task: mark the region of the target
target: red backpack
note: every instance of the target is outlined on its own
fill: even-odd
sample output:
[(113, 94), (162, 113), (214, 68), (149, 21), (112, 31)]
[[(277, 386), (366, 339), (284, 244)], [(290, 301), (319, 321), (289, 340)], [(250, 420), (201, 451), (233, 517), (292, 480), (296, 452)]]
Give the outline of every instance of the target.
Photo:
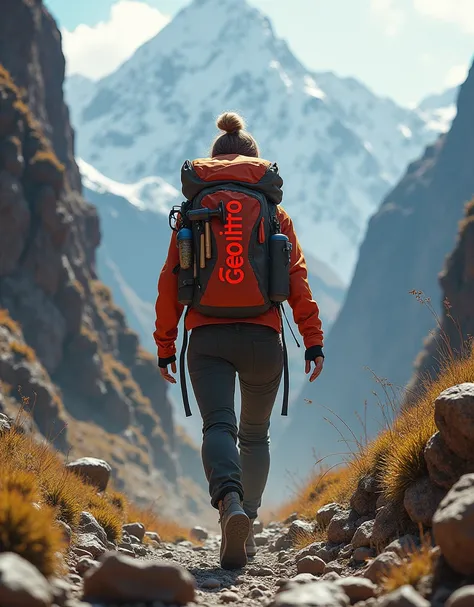
[[(182, 169), (182, 179), (183, 193), (187, 200), (182, 215), (186, 217), (185, 223), (192, 231), (194, 257), (192, 307), (206, 316), (230, 318), (242, 318), (258, 316), (268, 310), (272, 304), (269, 289), (269, 238), (280, 230), (275, 210), (282, 197), (282, 181), (276, 165), (262, 159), (235, 155), (186, 161)], [(189, 292), (183, 303), (189, 302)]]

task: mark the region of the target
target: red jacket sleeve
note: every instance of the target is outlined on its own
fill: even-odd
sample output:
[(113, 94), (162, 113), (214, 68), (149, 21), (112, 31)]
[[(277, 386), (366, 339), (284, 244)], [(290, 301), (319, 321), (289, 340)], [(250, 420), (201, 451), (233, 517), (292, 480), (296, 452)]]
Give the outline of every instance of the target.
[(178, 333), (178, 324), (184, 309), (183, 305), (179, 304), (178, 299), (178, 275), (172, 271), (179, 263), (179, 252), (178, 254), (176, 231), (172, 235), (167, 258), (160, 275), (158, 283), (158, 295), (155, 308), (156, 312), (156, 318), (154, 338), (157, 345), (159, 358), (168, 358), (176, 354), (176, 349), (175, 343)]
[(322, 325), (319, 315), (318, 303), (314, 302), (308, 279), (306, 262), (301, 247), (297, 238), (291, 218), (282, 207), (278, 207), (277, 215), (281, 226), (281, 230), (289, 239), (292, 245), (290, 273), (290, 295), (288, 302), (292, 309), (294, 320), (304, 341), (305, 347), (309, 348), (313, 346), (323, 346), (323, 336)]

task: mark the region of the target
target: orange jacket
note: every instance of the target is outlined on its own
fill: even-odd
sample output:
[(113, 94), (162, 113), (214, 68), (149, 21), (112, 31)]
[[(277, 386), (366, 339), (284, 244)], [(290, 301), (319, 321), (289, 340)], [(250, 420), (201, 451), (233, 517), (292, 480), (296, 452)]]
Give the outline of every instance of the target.
[[(323, 335), (318, 305), (313, 299), (307, 276), (307, 268), (303, 253), (294, 230), (293, 224), (290, 217), (282, 207), (277, 206), (277, 216), (281, 226), (281, 230), (289, 239), (293, 246), (290, 273), (290, 296), (288, 302), (292, 309), (294, 320), (302, 336), (306, 348), (323, 345)], [(158, 349), (158, 358), (165, 359), (175, 356), (176, 350), (175, 342), (178, 334), (178, 324), (183, 312), (184, 307), (178, 302), (178, 276), (172, 271), (179, 263), (176, 233), (173, 231), (169, 248), (168, 256), (161, 272), (158, 284), (158, 295), (156, 303), (156, 328), (154, 336)], [(266, 313), (254, 318), (240, 319), (228, 319), (208, 317), (203, 315), (191, 308), (186, 318), (186, 329), (191, 330), (199, 326), (213, 324), (227, 324), (237, 322), (245, 322), (269, 326), (281, 333), (281, 320), (278, 310), (272, 306)]]

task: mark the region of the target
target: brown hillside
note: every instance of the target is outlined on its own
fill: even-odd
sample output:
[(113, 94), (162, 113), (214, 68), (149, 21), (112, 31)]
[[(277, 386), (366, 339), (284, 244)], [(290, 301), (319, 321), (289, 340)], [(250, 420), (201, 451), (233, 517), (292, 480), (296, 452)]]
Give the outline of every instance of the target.
[(22, 395), (29, 400), (37, 429), (65, 453), (71, 451), (73, 455), (91, 455), (108, 459), (116, 472), (115, 484), (132, 495), (147, 500), (160, 499), (160, 509), (166, 508), (181, 487), (181, 494), (192, 493), (194, 510), (202, 503), (200, 490), (184, 477), (179, 455), (189, 462), (189, 442), (175, 428), (170, 404), (154, 358), (142, 350), (137, 337), (128, 327), (123, 314), (114, 303), (108, 288), (100, 282), (96, 272), (95, 254), (101, 238), (99, 221), (95, 208), (83, 200), (78, 169), (74, 160), (72, 131), (63, 97), (64, 60), (59, 32), (54, 21), (40, 1), (8, 0), (2, 6), (0, 24), (0, 378), (3, 394), (7, 394), (19, 404)]

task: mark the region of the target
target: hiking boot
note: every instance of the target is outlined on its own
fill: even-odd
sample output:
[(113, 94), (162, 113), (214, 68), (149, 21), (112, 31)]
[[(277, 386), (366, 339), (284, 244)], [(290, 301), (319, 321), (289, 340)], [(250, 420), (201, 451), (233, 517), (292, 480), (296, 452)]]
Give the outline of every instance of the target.
[(255, 541), (253, 525), (255, 519), (251, 519), (250, 522), (250, 529), (248, 537), (245, 546), (247, 557), (251, 558), (255, 556), (256, 556), (257, 550), (257, 546)]
[(225, 495), (224, 499), (219, 502), (220, 521), (222, 532), (222, 536), (220, 556), (221, 567), (225, 569), (238, 569), (243, 567), (247, 564), (246, 543), (250, 528), (250, 520), (243, 510), (239, 494), (236, 492), (230, 492)]

